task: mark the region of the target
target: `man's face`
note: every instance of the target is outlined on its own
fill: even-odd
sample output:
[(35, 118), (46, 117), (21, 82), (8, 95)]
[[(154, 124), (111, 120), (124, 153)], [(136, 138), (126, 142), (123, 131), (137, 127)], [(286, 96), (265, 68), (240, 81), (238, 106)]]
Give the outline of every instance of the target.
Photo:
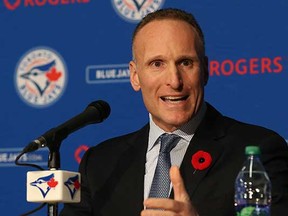
[(204, 87), (205, 79), (204, 72), (200, 70), (200, 64), (195, 47), (195, 34), (192, 27), (183, 21), (171, 20), (161, 20), (157, 21), (153, 21), (142, 28), (135, 37), (133, 49), (135, 58), (135, 61), (131, 61), (129, 65), (130, 69), (130, 79), (132, 86), (135, 91), (141, 90), (145, 106), (152, 116), (154, 122), (161, 128), (166, 131), (173, 131), (191, 119), (198, 111), (203, 100), (204, 94)]

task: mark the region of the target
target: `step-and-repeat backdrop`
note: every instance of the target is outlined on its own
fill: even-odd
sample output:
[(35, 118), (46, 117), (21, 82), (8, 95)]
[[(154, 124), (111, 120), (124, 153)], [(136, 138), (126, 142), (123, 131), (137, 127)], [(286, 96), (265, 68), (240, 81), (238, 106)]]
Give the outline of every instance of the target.
[[(38, 204), (26, 202), (26, 172), (36, 170), (31, 167), (19, 167), (14, 164), (15, 158), (28, 143), (53, 127), (57, 126), (83, 111), (89, 103), (98, 100), (107, 101), (111, 107), (111, 114), (104, 122), (87, 126), (68, 136), (61, 144), (61, 168), (65, 170), (76, 171), (82, 156), (88, 148), (106, 139), (136, 130), (147, 122), (148, 115), (143, 105), (140, 93), (135, 93), (130, 86), (128, 64), (131, 57), (131, 34), (139, 19), (146, 14), (159, 8), (176, 7), (190, 11), (195, 15), (202, 27), (206, 37), (207, 53), (209, 60), (210, 78), (206, 91), (206, 100), (226, 115), (247, 122), (271, 128), (287, 139), (288, 135), (288, 97), (288, 53), (287, 49), (288, 27), (288, 1), (284, 0), (239, 1), (221, 0), (101, 0), (1, 0), (0, 7), (0, 138), (0, 203), (1, 215), (19, 215), (38, 206)], [(44, 148), (21, 157), (21, 162), (38, 164), (47, 170), (48, 149)], [(46, 215), (44, 210), (33, 215)]]

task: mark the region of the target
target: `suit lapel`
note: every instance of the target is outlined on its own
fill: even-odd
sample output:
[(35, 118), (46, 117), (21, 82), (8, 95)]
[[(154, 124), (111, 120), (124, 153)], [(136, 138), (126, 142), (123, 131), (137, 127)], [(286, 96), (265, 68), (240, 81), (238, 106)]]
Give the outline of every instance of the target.
[(117, 180), (116, 187), (111, 195), (112, 197), (110, 203), (104, 211), (106, 213), (102, 215), (125, 215), (129, 216), (140, 215), (140, 213), (143, 208), (143, 201), (144, 193), (143, 195), (144, 181), (145, 166), (146, 156), (146, 152), (148, 140), (148, 127), (144, 127), (137, 135), (130, 138), (127, 143), (125, 152), (122, 154), (116, 169), (118, 173), (114, 173), (112, 178)]
[[(180, 168), (181, 174), (183, 178), (186, 189), (191, 198), (196, 190), (201, 183), (201, 182), (209, 172), (220, 157), (222, 152), (223, 152), (223, 148), (219, 139), (225, 135), (225, 132), (223, 124), (220, 122), (222, 118), (220, 113), (219, 113), (212, 107), (208, 104), (206, 113), (204, 118), (197, 130), (189, 145)], [(210, 154), (212, 158), (212, 162), (206, 169), (200, 170), (196, 170), (193, 166), (191, 162), (192, 156), (200, 150), (206, 152)]]
[[(129, 197), (127, 201), (127, 203), (131, 209), (131, 215), (140, 215), (140, 211), (143, 209), (144, 187), (144, 176), (145, 172), (146, 154), (147, 147), (148, 141), (148, 132), (146, 136), (142, 136), (137, 137), (137, 139), (133, 141), (132, 145), (130, 146), (131, 150), (131, 152), (126, 156), (131, 157), (133, 157), (130, 168), (128, 169), (123, 178), (125, 186), (128, 190), (126, 190), (126, 197)], [(127, 211), (127, 206), (123, 208)]]

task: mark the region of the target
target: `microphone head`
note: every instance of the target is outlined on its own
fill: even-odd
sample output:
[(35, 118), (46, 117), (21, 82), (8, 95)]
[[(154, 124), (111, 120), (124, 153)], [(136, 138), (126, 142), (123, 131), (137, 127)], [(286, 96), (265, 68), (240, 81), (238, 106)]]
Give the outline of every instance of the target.
[(110, 105), (106, 102), (102, 100), (98, 100), (98, 101), (91, 102), (87, 107), (86, 109), (90, 109), (92, 108), (97, 110), (98, 111), (98, 115), (95, 115), (95, 121), (97, 122), (101, 122), (107, 118), (110, 114), (111, 110)]

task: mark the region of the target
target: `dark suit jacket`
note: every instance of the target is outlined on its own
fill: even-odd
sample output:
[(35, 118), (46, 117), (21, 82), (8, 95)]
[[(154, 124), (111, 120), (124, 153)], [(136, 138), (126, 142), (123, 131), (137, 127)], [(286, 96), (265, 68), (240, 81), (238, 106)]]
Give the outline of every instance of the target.
[[(272, 216), (282, 216), (287, 215), (288, 209), (288, 148), (285, 140), (273, 131), (260, 127), (242, 123), (222, 115), (208, 104), (207, 111), (190, 144), (184, 157), (180, 170), (188, 193), (200, 216), (234, 216), (234, 185), (235, 179), (245, 160), (245, 145), (259, 145), (262, 153), (261, 159), (272, 182)], [(108, 140), (88, 150), (81, 161), (80, 170), (82, 178), (81, 204), (66, 204), (62, 212), (61, 216), (139, 216), (143, 206), (143, 196), (146, 150), (147, 149), (149, 126), (147, 125), (139, 131), (123, 136)], [(196, 172), (191, 164), (191, 158), (199, 149), (210, 153), (212, 157), (212, 163), (207, 169)]]

